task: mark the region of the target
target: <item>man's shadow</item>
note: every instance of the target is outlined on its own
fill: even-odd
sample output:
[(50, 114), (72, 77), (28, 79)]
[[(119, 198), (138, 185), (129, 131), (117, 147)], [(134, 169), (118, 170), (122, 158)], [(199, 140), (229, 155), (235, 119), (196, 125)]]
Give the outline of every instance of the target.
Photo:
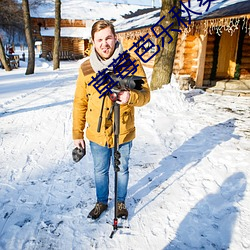
[(181, 223), (176, 233), (176, 236), (163, 250), (193, 249), (229, 249), (233, 229), (239, 210), (234, 204), (243, 199), (247, 184), (246, 176), (241, 171), (232, 175), (226, 179), (220, 188), (217, 193), (208, 195), (194, 206)]
[(128, 195), (129, 197), (128, 202), (133, 204), (129, 209), (130, 217), (134, 216), (136, 214), (151, 202), (155, 199), (171, 185), (172, 185), (175, 180), (169, 183), (163, 188), (159, 189), (159, 192), (154, 192), (157, 194), (152, 198), (139, 209), (135, 212), (136, 205), (139, 203), (143, 197), (145, 197), (157, 189), (161, 185), (169, 179), (172, 175), (186, 167), (186, 171), (185, 172), (194, 167), (204, 158), (217, 146), (233, 138), (240, 138), (234, 135), (233, 133), (235, 129), (235, 119), (230, 119), (226, 121), (213, 126), (209, 126), (203, 129), (197, 134), (192, 137), (185, 142), (179, 148), (172, 152), (172, 154), (162, 159), (160, 163), (158, 168), (149, 173), (128, 189)]

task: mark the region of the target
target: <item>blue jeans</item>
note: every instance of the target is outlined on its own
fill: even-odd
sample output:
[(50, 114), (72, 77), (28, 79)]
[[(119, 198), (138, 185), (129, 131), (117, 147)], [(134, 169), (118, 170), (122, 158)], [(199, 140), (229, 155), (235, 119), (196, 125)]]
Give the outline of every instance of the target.
[[(105, 204), (109, 203), (108, 202), (109, 190), (109, 172), (111, 160), (112, 158), (112, 164), (114, 161), (114, 148), (109, 148), (106, 146), (104, 147), (90, 141), (90, 145), (91, 151), (93, 157), (94, 165), (94, 174), (95, 178), (96, 192), (97, 202), (101, 202)], [(130, 155), (130, 151), (132, 146), (132, 141), (126, 143), (119, 145), (119, 151), (121, 155), (120, 161), (121, 163), (119, 166), (120, 170), (118, 173), (118, 181), (117, 183), (118, 187), (117, 200), (124, 203), (127, 193), (127, 189), (129, 176), (128, 164)]]

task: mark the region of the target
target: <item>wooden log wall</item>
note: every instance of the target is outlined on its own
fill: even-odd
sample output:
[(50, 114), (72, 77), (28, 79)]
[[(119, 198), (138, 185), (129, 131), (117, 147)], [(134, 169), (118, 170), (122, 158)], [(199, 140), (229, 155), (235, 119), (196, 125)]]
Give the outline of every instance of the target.
[(250, 79), (250, 37), (247, 33), (244, 38), (242, 49), (242, 56), (240, 68), (240, 79)]
[(184, 53), (183, 53), (185, 49), (185, 37), (184, 35), (180, 35), (177, 40), (176, 51), (174, 63), (173, 68), (173, 73), (178, 76), (179, 75), (179, 71), (182, 69), (183, 65), (183, 57)]
[[(84, 52), (85, 50), (88, 46), (88, 40), (84, 40), (76, 38), (61, 38), (60, 52), (61, 51), (68, 51), (74, 54), (77, 58), (81, 58), (84, 56)], [(49, 52), (53, 52), (54, 41), (54, 37), (42, 37), (42, 57), (45, 59), (48, 53)]]
[(73, 41), (73, 50), (72, 50), (74, 55), (84, 55), (84, 51), (88, 48), (89, 41), (87, 39), (83, 40), (82, 39), (74, 38)]
[(184, 35), (178, 37), (174, 65), (173, 71), (177, 76), (182, 75), (190, 75), (191, 79), (196, 79), (197, 69), (197, 60), (199, 51), (198, 38), (197, 36), (193, 35), (188, 35), (184, 37)]
[(208, 34), (207, 41), (207, 46), (206, 55), (204, 71), (204, 77), (203, 79), (208, 81), (208, 79), (209, 81), (211, 76), (213, 64), (214, 49), (215, 45), (215, 34), (212, 35)]
[(45, 58), (46, 58), (46, 57), (48, 53), (48, 52), (52, 52), (53, 51), (53, 47), (54, 39), (53, 37), (42, 37), (42, 57)]
[[(34, 29), (39, 29), (39, 27), (47, 28), (50, 27), (54, 27), (55, 22), (54, 18), (31, 18), (32, 25)], [(66, 19), (62, 19), (61, 22), (61, 27), (86, 27), (86, 21), (84, 20), (76, 20)]]
[(73, 40), (70, 38), (61, 38), (60, 51), (68, 51), (73, 52)]
[(198, 56), (198, 49), (197, 45), (196, 36), (190, 35), (192, 36), (187, 36), (185, 45), (184, 58), (184, 62), (183, 67), (179, 73), (182, 74), (187, 74), (191, 76), (193, 78), (195, 78), (197, 65), (197, 60), (195, 60)]

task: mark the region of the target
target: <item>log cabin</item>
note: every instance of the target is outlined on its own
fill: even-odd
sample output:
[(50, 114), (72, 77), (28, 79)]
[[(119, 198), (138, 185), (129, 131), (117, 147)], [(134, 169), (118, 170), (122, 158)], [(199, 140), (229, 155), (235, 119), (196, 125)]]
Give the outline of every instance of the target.
[[(222, 85), (229, 81), (234, 88), (242, 88), (250, 92), (250, 0), (239, 0), (237, 1), (224, 0), (212, 2), (207, 11), (208, 6), (199, 6), (202, 2), (198, 2), (190, 1), (190, 9), (194, 12), (203, 14), (200, 15), (191, 13), (191, 19), (187, 21), (187, 15), (183, 14), (187, 28), (182, 23), (180, 27), (182, 32), (178, 33), (178, 38), (174, 63), (173, 72), (178, 79), (187, 77), (192, 84), (197, 87), (207, 89), (219, 84)], [(156, 45), (157, 39), (152, 31), (152, 26), (156, 24), (160, 18), (160, 8), (149, 9), (145, 12), (140, 11), (130, 16), (125, 16), (124, 20), (117, 21), (114, 23), (119, 38), (125, 49), (129, 49), (142, 37), (146, 35)], [(143, 64), (148, 67), (153, 67), (155, 50), (153, 49), (143, 56), (151, 59), (147, 62)]]
[[(61, 19), (61, 29), (60, 52), (60, 59), (63, 60), (76, 59), (80, 59), (87, 55), (87, 49), (89, 45), (90, 31), (89, 27), (93, 22), (90, 20), (75, 20)], [(35, 41), (41, 41), (41, 57), (52, 61), (52, 55), (54, 43), (54, 28), (55, 18), (42, 18), (34, 17), (30, 20), (32, 20), (33, 32), (33, 36)]]

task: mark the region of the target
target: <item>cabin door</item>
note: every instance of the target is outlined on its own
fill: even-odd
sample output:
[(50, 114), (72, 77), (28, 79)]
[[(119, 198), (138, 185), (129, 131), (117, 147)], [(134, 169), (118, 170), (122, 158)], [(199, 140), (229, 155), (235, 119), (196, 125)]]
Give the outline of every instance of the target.
[(218, 63), (217, 67), (216, 78), (222, 79), (223, 78), (233, 78), (235, 73), (236, 61), (238, 46), (239, 30), (237, 30), (233, 33), (232, 37), (229, 32), (225, 31), (221, 34), (221, 37), (219, 47)]

